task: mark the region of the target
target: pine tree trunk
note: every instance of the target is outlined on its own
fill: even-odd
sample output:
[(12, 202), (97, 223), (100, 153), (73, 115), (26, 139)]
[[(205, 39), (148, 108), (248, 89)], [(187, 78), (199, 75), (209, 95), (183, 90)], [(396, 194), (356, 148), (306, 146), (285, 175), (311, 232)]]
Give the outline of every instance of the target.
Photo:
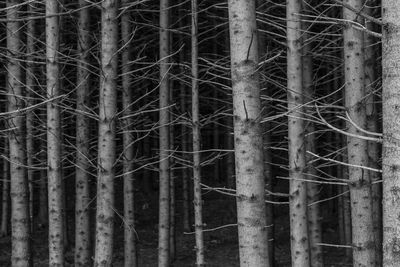
[(98, 149), (98, 171), (97, 194), (96, 233), (95, 258), (94, 266), (111, 266), (113, 253), (114, 217), (114, 184), (115, 172), (114, 167), (116, 156), (116, 149), (115, 138), (116, 134), (115, 127), (117, 85), (116, 86), (117, 72), (118, 27), (118, 1), (114, 0), (104, 0), (102, 4), (101, 31), (101, 70), (99, 102), (99, 126)]
[(159, 101), (159, 106), (160, 110), (159, 115), (159, 121), (160, 125), (159, 134), (159, 155), (160, 159), (159, 172), (159, 221), (158, 266), (161, 267), (168, 267), (170, 263), (169, 255), (170, 255), (169, 241), (170, 231), (169, 227), (170, 217), (170, 176), (169, 151), (170, 147), (169, 142), (169, 113), (166, 109), (169, 104), (169, 76), (168, 72), (169, 66), (169, 30), (169, 0), (160, 0), (160, 43), (159, 47), (160, 51), (160, 78)]
[(90, 79), (89, 72), (89, 66), (90, 32), (89, 26), (90, 22), (89, 7), (88, 1), (80, 0), (79, 3), (78, 40), (78, 49), (80, 57), (77, 63), (77, 91), (76, 108), (77, 112), (76, 119), (76, 147), (77, 151), (76, 156), (75, 183), (76, 194), (75, 209), (75, 266), (88, 266), (91, 262), (91, 247), (90, 224), (90, 213), (89, 208), (90, 202), (89, 175), (90, 171), (89, 169), (90, 165), (89, 158), (90, 131), (89, 118), (85, 113), (89, 111), (89, 83)]
[(202, 205), (201, 182), (201, 163), (200, 152), (201, 148), (200, 141), (201, 143), (200, 124), (199, 119), (200, 115), (199, 104), (198, 59), (198, 5), (197, 0), (191, 0), (191, 13), (192, 17), (191, 24), (191, 50), (192, 86), (192, 120), (193, 142), (193, 168), (194, 202), (194, 209), (196, 249), (196, 266), (200, 267), (204, 266), (204, 247), (203, 228)]
[(400, 158), (400, 145), (398, 140), (398, 136), (400, 132), (400, 115), (399, 111), (400, 101), (399, 87), (400, 81), (400, 67), (399, 63), (400, 59), (400, 2), (396, 0), (386, 0), (382, 2), (383, 17), (382, 17), (385, 27), (382, 28), (383, 32), (382, 45), (383, 89), (382, 96), (383, 118), (383, 154), (382, 152), (383, 202), (383, 267), (394, 267), (399, 265), (400, 259), (400, 207), (399, 203), (400, 193), (400, 170), (399, 166)]
[(237, 214), (239, 241), (240, 266), (256, 267), (263, 266), (269, 266), (268, 245), (266, 222), (266, 211), (264, 186), (265, 188), (263, 161), (263, 142), (260, 122), (261, 114), (260, 91), (258, 76), (256, 72), (258, 61), (258, 44), (255, 5), (255, 1), (239, 0), (228, 0), (231, 58), (231, 67), (233, 98), (234, 132), (235, 144), (236, 179), (237, 207)]
[(290, 183), (289, 187), (290, 201), (289, 207), (290, 213), (291, 247), (292, 266), (310, 266), (309, 249), (309, 244), (307, 224), (307, 185), (303, 180), (306, 172), (305, 143), (305, 126), (303, 118), (304, 116), (303, 101), (301, 55), (301, 24), (300, 20), (301, 0), (287, 1), (286, 17), (287, 21), (287, 42), (288, 46), (287, 55), (287, 71), (288, 109), (290, 112), (288, 120), (289, 160), (289, 171)]
[[(375, 246), (373, 233), (371, 187), (370, 180), (370, 173), (361, 168), (351, 166), (349, 169), (351, 209), (353, 253), (353, 264), (357, 266), (374, 266), (375, 262)], [(366, 117), (364, 99), (365, 95), (364, 80), (364, 59), (363, 32), (355, 29), (351, 25), (346, 25), (343, 31), (344, 51), (345, 85), (345, 106), (351, 119), (360, 127), (366, 129)], [(367, 142), (363, 139), (347, 136), (347, 141), (348, 163), (351, 165), (364, 166), (368, 166), (368, 159)], [(363, 19), (357, 14), (343, 7), (343, 18), (346, 20), (356, 21), (363, 24)], [(346, 3), (358, 10), (363, 7), (365, 1), (359, 0), (350, 0)], [(360, 131), (355, 128), (351, 123), (346, 123), (349, 133), (359, 135), (363, 135)]]
[[(8, 235), (9, 231), (8, 225), (10, 220), (9, 216), (10, 194), (10, 184), (9, 167), (9, 163), (4, 157), (2, 160), (2, 170), (1, 168), (3, 180), (2, 185), (2, 199), (1, 220), (0, 233), (0, 237), (4, 237)], [(4, 147), (3, 154), (7, 157), (9, 156), (8, 139), (4, 138)]]
[(24, 114), (15, 111), (23, 108), (23, 85), (21, 82), (23, 77), (20, 63), (22, 48), (21, 31), (22, 23), (18, 21), (21, 1), (17, 0), (7, 0), (7, 55), (8, 59), (7, 66), (8, 111), (12, 113), (9, 118), (8, 124), (11, 129), (9, 133), (10, 182), (11, 181), (10, 189), (11, 201), (11, 236), (12, 240), (11, 259), (12, 266), (31, 266), (30, 235), (29, 200), (28, 181), (26, 176), (25, 161), (25, 137), (24, 133), (25, 127), (25, 119)]

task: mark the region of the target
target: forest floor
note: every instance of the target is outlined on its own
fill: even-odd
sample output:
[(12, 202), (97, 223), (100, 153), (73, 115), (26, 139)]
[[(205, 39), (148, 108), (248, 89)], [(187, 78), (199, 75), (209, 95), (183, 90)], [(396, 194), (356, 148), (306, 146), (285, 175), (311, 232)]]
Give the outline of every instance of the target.
[[(208, 267), (234, 267), (239, 266), (239, 261), (237, 239), (237, 232), (235, 226), (229, 226), (213, 231), (207, 231), (204, 236), (206, 248), (205, 257)], [(154, 206), (152, 209), (146, 208), (138, 219), (137, 230), (138, 228), (139, 264), (140, 267), (157, 267), (157, 224)], [(285, 211), (280, 208), (278, 216), (275, 222), (275, 259), (276, 263), (275, 267), (283, 267), (290, 266), (289, 221)], [(235, 217), (232, 213), (234, 203), (230, 201), (218, 199), (213, 199), (213, 201), (205, 201), (204, 207), (205, 213), (204, 220), (207, 225), (206, 228), (210, 229), (224, 225), (234, 224)], [(173, 265), (175, 267), (187, 267), (194, 266), (195, 259), (194, 242), (194, 234), (183, 234), (181, 228), (182, 223), (177, 220), (176, 243), (176, 258)], [(47, 229), (36, 230), (33, 237), (34, 267), (48, 266)], [(344, 249), (324, 247), (324, 253), (325, 267), (353, 266), (346, 258)], [(123, 227), (122, 223), (116, 223), (116, 227), (114, 251), (114, 266), (118, 267), (123, 265)], [(11, 250), (10, 237), (0, 238), (0, 267), (10, 266), (10, 260)], [(328, 223), (324, 228), (324, 242), (336, 244), (338, 235), (331, 228)], [(73, 249), (68, 249), (66, 256), (67, 266), (73, 266)], [(69, 225), (73, 225), (73, 221), (71, 221)]]

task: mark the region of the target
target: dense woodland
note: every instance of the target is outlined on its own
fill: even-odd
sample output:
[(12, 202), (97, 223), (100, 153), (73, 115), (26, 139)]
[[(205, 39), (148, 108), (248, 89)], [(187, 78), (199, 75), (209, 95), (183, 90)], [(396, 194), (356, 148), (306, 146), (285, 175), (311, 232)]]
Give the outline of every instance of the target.
[(400, 1), (396, 0), (190, 0), (185, 1), (155, 0), (78, 0), (7, 0), (0, 2), (0, 197), (0, 266), (169, 266), (268, 267), (377, 266), (400, 267), (400, 46)]

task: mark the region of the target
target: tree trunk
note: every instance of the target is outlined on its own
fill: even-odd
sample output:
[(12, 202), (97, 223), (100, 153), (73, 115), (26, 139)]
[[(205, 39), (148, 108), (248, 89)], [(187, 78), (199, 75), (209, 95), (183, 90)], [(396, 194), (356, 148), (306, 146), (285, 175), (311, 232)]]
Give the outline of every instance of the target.
[(101, 31), (101, 70), (99, 102), (99, 126), (98, 149), (98, 171), (97, 194), (96, 233), (95, 258), (95, 266), (111, 266), (113, 253), (114, 217), (114, 182), (115, 174), (114, 167), (116, 155), (116, 149), (115, 138), (116, 134), (115, 127), (117, 84), (116, 86), (117, 74), (118, 27), (118, 1), (114, 0), (104, 0), (102, 4)]
[[(375, 246), (373, 233), (372, 214), (372, 206), (370, 176), (369, 172), (353, 165), (362, 166), (368, 166), (368, 160), (367, 141), (358, 138), (347, 136), (347, 141), (348, 163), (351, 165), (349, 169), (351, 209), (353, 253), (353, 264), (357, 266), (374, 266), (375, 262)], [(351, 25), (346, 25), (343, 31), (344, 45), (345, 90), (345, 106), (351, 119), (360, 127), (366, 129), (366, 117), (364, 99), (365, 95), (364, 80), (364, 57), (363, 32), (355, 29)], [(351, 21), (356, 21), (363, 25), (363, 19), (358, 15), (346, 8), (343, 8), (343, 19)], [(363, 7), (365, 1), (359, 0), (350, 0), (346, 3), (358, 10)], [(364, 135), (350, 123), (348, 121), (347, 126), (349, 133), (360, 135)]]
[(170, 147), (169, 142), (169, 113), (167, 109), (169, 102), (169, 76), (168, 72), (169, 66), (169, 30), (169, 0), (161, 0), (160, 3), (160, 57), (160, 73), (159, 106), (160, 109), (159, 114), (160, 129), (159, 130), (159, 155), (160, 159), (159, 172), (159, 221), (158, 266), (161, 267), (165, 267), (169, 266), (170, 262), (169, 256), (170, 252), (169, 244), (170, 228), (169, 224), (170, 220), (170, 176), (169, 151)]
[(11, 261), (12, 266), (31, 266), (30, 234), (29, 201), (28, 181), (27, 181), (25, 165), (25, 137), (24, 133), (25, 127), (25, 118), (23, 114), (17, 111), (23, 108), (23, 96), (22, 69), (20, 64), (22, 48), (21, 32), (22, 23), (18, 21), (20, 9), (21, 1), (17, 0), (7, 0), (7, 55), (8, 59), (7, 66), (8, 111), (12, 113), (9, 118), (8, 124), (10, 128), (9, 137), (10, 178), (11, 184), (10, 190), (11, 200), (11, 236), (12, 240)]
[(200, 118), (199, 102), (198, 61), (198, 5), (197, 0), (191, 0), (191, 46), (192, 52), (191, 50), (192, 91), (192, 120), (193, 142), (193, 168), (194, 202), (194, 209), (196, 249), (196, 266), (200, 267), (204, 265), (204, 246), (203, 229), (202, 206), (201, 181), (201, 159), (200, 155), (201, 145), (200, 146), (201, 138), (199, 116)]
[(288, 120), (289, 160), (289, 171), (290, 183), (289, 187), (290, 201), (289, 207), (290, 213), (291, 247), (292, 266), (310, 266), (309, 249), (309, 244), (307, 224), (307, 195), (306, 184), (303, 180), (306, 172), (305, 143), (304, 109), (302, 108), (303, 102), (301, 48), (302, 43), (301, 36), (301, 22), (300, 18), (301, 4), (300, 0), (288, 1), (286, 10), (287, 20), (287, 42), (288, 46), (287, 55), (287, 71), (288, 109), (290, 112)]
[[(2, 174), (3, 179), (2, 186), (2, 207), (0, 233), (0, 237), (4, 237), (8, 235), (9, 230), (8, 229), (8, 225), (10, 220), (9, 216), (10, 194), (10, 184), (9, 167), (9, 163), (4, 157), (2, 160), (3, 165), (1, 170), (3, 175)], [(8, 139), (4, 139), (4, 147), (3, 154), (7, 157), (9, 156)]]
[(77, 91), (76, 108), (77, 112), (76, 119), (76, 147), (77, 151), (76, 156), (75, 181), (76, 196), (75, 207), (75, 266), (88, 266), (91, 262), (91, 247), (90, 224), (90, 210), (89, 212), (90, 198), (89, 180), (90, 174), (89, 150), (90, 142), (90, 124), (88, 116), (84, 113), (89, 112), (89, 78), (89, 67), (90, 31), (89, 27), (90, 22), (89, 7), (88, 1), (80, 0), (79, 3), (78, 40), (78, 49), (80, 57), (77, 63)]
[(264, 186), (265, 188), (263, 161), (263, 144), (260, 120), (261, 114), (260, 91), (257, 72), (258, 56), (258, 44), (255, 5), (255, 1), (239, 0), (228, 0), (231, 56), (231, 67), (233, 98), (234, 130), (235, 144), (236, 181), (239, 246), (240, 266), (256, 267), (263, 266), (269, 266), (268, 245), (266, 222), (266, 211)]
[(399, 166), (400, 158), (400, 145), (398, 140), (398, 136), (400, 132), (400, 125), (399, 121), (400, 117), (400, 93), (399, 95), (400, 74), (400, 22), (399, 18), (400, 14), (400, 2), (396, 0), (387, 0), (382, 2), (383, 17), (382, 17), (385, 27), (382, 28), (383, 32), (382, 45), (383, 89), (382, 96), (383, 118), (383, 151), (382, 155), (383, 197), (383, 267), (391, 267), (398, 266), (400, 259), (400, 220), (399, 216), (400, 212), (400, 206), (398, 202), (400, 195), (400, 170)]

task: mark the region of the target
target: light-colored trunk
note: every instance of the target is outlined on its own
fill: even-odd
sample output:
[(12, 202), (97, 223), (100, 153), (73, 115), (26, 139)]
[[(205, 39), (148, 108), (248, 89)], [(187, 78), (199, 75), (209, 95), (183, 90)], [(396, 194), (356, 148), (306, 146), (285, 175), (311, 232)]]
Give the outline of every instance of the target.
[(114, 226), (114, 184), (115, 172), (114, 168), (116, 156), (115, 131), (115, 120), (117, 103), (116, 99), (117, 95), (117, 87), (116, 83), (117, 77), (117, 65), (118, 33), (118, 0), (104, 0), (102, 4), (101, 29), (101, 70), (99, 102), (99, 126), (98, 149), (98, 165), (97, 198), (96, 229), (95, 262), (95, 266), (112, 266)]
[[(176, 255), (176, 248), (175, 221), (176, 223), (175, 214), (176, 207), (175, 184), (175, 171), (173, 170), (174, 164), (174, 158), (170, 158), (170, 167), (171, 165), (170, 174), (170, 229), (170, 235), (169, 239), (170, 245), (170, 263), (174, 262)], [(174, 137), (175, 139), (174, 131), (174, 126), (170, 124), (170, 150), (173, 151), (175, 150), (174, 143)], [(173, 102), (173, 83), (174, 82), (170, 81), (171, 90), (170, 91), (170, 95), (171, 105)], [(173, 115), (171, 112), (171, 121), (173, 121), (174, 120)], [(172, 41), (171, 44), (172, 46)]]
[(204, 265), (204, 246), (203, 229), (202, 206), (201, 181), (201, 163), (200, 152), (201, 148), (200, 141), (201, 143), (200, 124), (199, 119), (200, 115), (199, 104), (199, 89), (198, 74), (199, 70), (198, 61), (198, 5), (197, 0), (191, 0), (191, 54), (192, 90), (192, 120), (193, 142), (193, 168), (194, 204), (195, 235), (196, 243), (196, 266), (200, 267)]
[[(365, 72), (365, 93), (367, 94), (366, 105), (366, 116), (367, 122), (366, 126), (368, 131), (373, 132), (379, 132), (378, 114), (377, 99), (375, 90), (378, 90), (376, 78), (375, 67), (377, 63), (374, 47), (377, 40), (372, 35), (364, 34)], [(376, 261), (376, 266), (382, 266), (382, 209), (382, 197), (381, 174), (378, 172), (370, 172), (370, 178), (372, 185), (371, 189), (372, 191), (372, 204), (373, 224), (375, 245)], [(368, 141), (368, 164), (370, 168), (380, 169), (379, 163), (380, 159), (380, 144), (373, 141)], [(372, 16), (373, 8), (369, 7), (365, 7), (363, 11)], [(366, 27), (373, 31), (374, 29), (372, 22), (366, 21)], [(370, 1), (369, 5), (372, 5), (376, 1)]]
[[(1, 216), (0, 237), (2, 237), (7, 236), (9, 230), (8, 225), (10, 220), (9, 216), (10, 194), (10, 184), (9, 167), (9, 163), (4, 157), (2, 160), (2, 170), (1, 168), (3, 181), (2, 184), (2, 203)], [(8, 139), (4, 138), (4, 146), (3, 155), (7, 157), (9, 156)]]
[(288, 119), (289, 159), (289, 171), (290, 183), (289, 187), (290, 201), (289, 207), (290, 211), (290, 222), (291, 252), (292, 266), (310, 266), (309, 249), (309, 244), (307, 224), (307, 186), (304, 180), (306, 171), (305, 144), (305, 137), (304, 110), (302, 107), (303, 101), (301, 49), (302, 40), (301, 39), (301, 24), (300, 20), (301, 2), (300, 0), (287, 1), (286, 15), (287, 27), (287, 81), (288, 109), (290, 112)]
[(263, 266), (269, 266), (268, 245), (266, 222), (265, 188), (263, 161), (263, 145), (262, 132), (260, 123), (261, 115), (260, 90), (257, 71), (258, 57), (258, 44), (255, 5), (255, 1), (239, 0), (228, 0), (231, 57), (231, 66), (233, 101), (234, 129), (235, 147), (236, 179), (237, 207), (237, 215), (239, 243), (240, 266), (256, 267)]
[[(122, 57), (122, 77), (123, 109), (123, 116), (127, 118), (124, 120), (123, 143), (124, 154), (123, 155), (123, 177), (124, 199), (124, 267), (137, 267), (136, 233), (135, 228), (134, 203), (134, 183), (135, 179), (133, 169), (134, 171), (134, 138), (131, 132), (134, 122), (132, 117), (133, 109), (132, 103), (133, 99), (133, 92), (131, 75), (129, 74), (131, 70), (132, 48), (130, 41), (132, 37), (132, 32), (133, 28), (131, 22), (130, 10), (125, 10), (121, 16), (121, 34), (122, 42), (121, 46), (124, 47), (121, 57)], [(123, 0), (120, 5), (123, 7), (127, 6), (131, 2), (128, 0)]]
[(10, 128), (9, 137), (10, 178), (11, 184), (10, 190), (11, 200), (11, 236), (12, 240), (11, 259), (12, 266), (31, 266), (30, 237), (30, 228), (29, 207), (28, 203), (29, 199), (28, 183), (26, 175), (25, 162), (25, 138), (24, 134), (25, 124), (25, 119), (24, 114), (16, 111), (24, 107), (23, 96), (22, 69), (20, 64), (22, 48), (21, 31), (22, 23), (18, 21), (19, 15), (21, 1), (17, 0), (7, 0), (7, 58), (7, 66), (8, 112), (14, 112), (10, 115), (8, 123)]
[[(349, 166), (349, 184), (351, 204), (352, 233), (353, 251), (353, 264), (356, 266), (374, 266), (375, 262), (375, 246), (373, 233), (372, 214), (372, 206), (370, 176), (369, 172), (353, 165), (362, 166), (368, 166), (368, 160), (367, 141), (358, 138), (347, 136), (347, 143), (348, 163), (353, 166)], [(366, 129), (366, 118), (364, 98), (365, 94), (364, 81), (364, 57), (363, 32), (355, 29), (350, 24), (345, 26), (343, 31), (344, 53), (345, 85), (345, 106), (351, 119), (360, 127)], [(363, 19), (357, 14), (343, 7), (343, 19), (357, 22), (363, 25)], [(347, 3), (359, 11), (363, 6), (365, 1), (359, 0), (348, 0)], [(364, 135), (349, 122), (347, 124), (348, 132), (357, 135)]]
[(76, 149), (75, 188), (76, 192), (75, 203), (75, 266), (88, 266), (91, 262), (91, 248), (90, 225), (90, 212), (89, 208), (90, 202), (89, 176), (89, 171), (90, 164), (89, 159), (90, 131), (89, 118), (85, 113), (89, 111), (89, 83), (90, 79), (89, 72), (89, 66), (90, 32), (89, 25), (90, 21), (88, 2), (84, 0), (80, 0), (79, 5), (80, 9), (79, 13), (78, 28), (78, 49), (80, 57), (77, 63), (77, 101), (76, 108), (77, 112), (76, 117)]
[(160, 0), (160, 42), (159, 46), (160, 58), (160, 78), (159, 101), (159, 106), (160, 110), (159, 115), (159, 121), (160, 125), (159, 134), (159, 158), (160, 162), (159, 167), (159, 207), (158, 260), (158, 267), (165, 267), (169, 266), (170, 262), (169, 256), (170, 252), (169, 244), (170, 228), (169, 224), (170, 220), (170, 168), (169, 151), (170, 147), (169, 142), (169, 113), (167, 109), (169, 102), (169, 53), (170, 35), (168, 30), (169, 26), (169, 0)]
[(399, 265), (400, 259), (400, 207), (399, 203), (400, 195), (400, 145), (398, 137), (400, 134), (400, 96), (399, 92), (400, 78), (399, 74), (400, 72), (400, 19), (400, 1), (394, 0), (386, 0), (382, 2), (382, 19), (385, 26), (382, 29), (383, 33), (382, 44), (382, 66), (383, 70), (382, 77), (383, 93), (382, 91), (383, 125), (383, 150), (382, 154), (383, 202), (383, 267), (394, 267)]
[[(61, 162), (61, 127), (59, 103), (59, 98), (47, 103), (47, 151), (48, 173), (48, 195), (49, 217), (49, 264), (53, 266), (64, 266), (64, 229), (63, 206), (63, 192)], [(51, 99), (59, 96), (60, 92), (59, 77), (60, 77), (58, 56), (59, 46), (59, 18), (57, 15), (59, 11), (59, 6), (58, 1), (54, 0), (46, 1), (46, 60), (47, 98)]]
[[(322, 241), (321, 220), (320, 209), (318, 202), (319, 198), (320, 187), (318, 183), (308, 182), (306, 186), (307, 188), (307, 202), (308, 208), (307, 213), (310, 256), (310, 263), (312, 267), (323, 267), (323, 254), (322, 247), (318, 244), (323, 242)], [(313, 114), (314, 87), (313, 84), (313, 59), (311, 53), (311, 44), (306, 40), (310, 37), (308, 33), (308, 23), (302, 22), (303, 35), (302, 70), (303, 88), (306, 106), (305, 113), (309, 115)], [(312, 121), (308, 121), (305, 123), (306, 139), (306, 150), (316, 154), (315, 126)], [(306, 152), (306, 163), (307, 165), (306, 176), (308, 180), (317, 180), (318, 174), (313, 163), (311, 163), (314, 157)], [(303, 6), (307, 11), (307, 5), (305, 4)]]

